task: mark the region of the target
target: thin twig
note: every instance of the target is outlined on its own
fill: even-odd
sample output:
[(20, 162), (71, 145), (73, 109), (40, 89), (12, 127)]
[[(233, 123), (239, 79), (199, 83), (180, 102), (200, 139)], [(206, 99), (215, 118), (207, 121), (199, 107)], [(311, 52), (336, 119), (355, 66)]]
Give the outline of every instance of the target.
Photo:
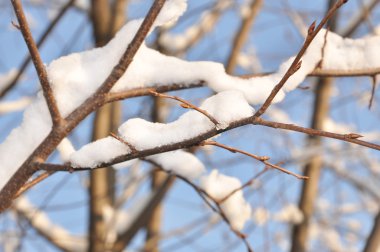
[(345, 70), (327, 69), (316, 69), (307, 76), (311, 77), (352, 77), (371, 76), (379, 74), (380, 74), (380, 68), (366, 68), (362, 69)]
[(20, 29), (26, 44), (28, 48), (33, 62), (39, 78), (43, 92), (54, 126), (61, 124), (63, 120), (61, 116), (52, 90), (50, 84), (47, 72), (45, 67), (40, 56), (37, 46), (34, 41), (26, 18), (23, 9), (22, 4), (20, 0), (11, 0), (12, 4), (14, 8), (15, 13), (19, 23)]
[(128, 146), (130, 148), (131, 152), (137, 152), (136, 148), (132, 145), (126, 141), (121, 137), (111, 132), (110, 135), (112, 137), (124, 144)]
[(21, 187), (19, 191), (15, 194), (14, 199), (18, 198), (19, 196), (25, 192), (39, 183), (49, 177), (55, 172), (52, 171), (48, 171), (41, 174), (37, 177), (31, 181), (27, 183), (22, 187)]
[(286, 169), (274, 164), (269, 163), (267, 160), (269, 160), (269, 157), (263, 156), (263, 157), (255, 155), (245, 151), (228, 146), (214, 141), (208, 140), (201, 142), (200, 145), (211, 145), (219, 147), (227, 150), (233, 153), (240, 153), (247, 156), (251, 157), (261, 162), (267, 166), (281, 171), (289, 175), (291, 175), (299, 179), (308, 179), (308, 177), (302, 176), (294, 173)]
[(265, 167), (265, 168), (249, 180), (240, 187), (235, 189), (236, 190), (231, 191), (230, 193), (220, 200), (217, 202), (220, 204), (227, 200), (229, 198), (236, 193), (236, 192), (241, 191), (245, 188), (252, 185), (256, 179), (262, 175), (269, 170), (268, 167)]
[[(76, 0), (69, 0), (62, 8), (59, 12), (54, 18), (49, 25), (44, 31), (41, 36), (37, 41), (37, 48), (40, 48), (54, 28), (59, 22), (64, 15), (70, 8)], [(0, 97), (4, 96), (14, 87), (25, 71), (31, 60), (31, 58), (29, 54), (24, 60), (21, 65), (18, 69), (16, 76), (0, 91)], [(12, 21), (12, 25), (16, 27), (16, 28), (20, 30), (20, 26)]]
[(341, 134), (308, 128), (303, 127), (292, 124), (288, 124), (264, 120), (260, 118), (255, 118), (252, 123), (256, 125), (261, 125), (273, 128), (276, 128), (298, 132), (304, 133), (313, 136), (320, 136), (322, 137), (336, 139), (352, 143), (370, 148), (376, 150), (380, 151), (380, 145), (361, 140), (357, 139), (363, 136), (359, 134), (353, 133), (345, 134)]
[(344, 37), (351, 37), (353, 34), (363, 22), (364, 20), (368, 19), (372, 11), (380, 1), (378, 0), (371, 0), (369, 3), (361, 8), (357, 8), (357, 10), (361, 12), (353, 18), (353, 19), (347, 22), (347, 21), (344, 23), (349, 24), (344, 28), (340, 34)]
[[(380, 68), (375, 68), (353, 69), (349, 70), (331, 69), (323, 69), (317, 68), (307, 75), (309, 77), (336, 77), (334, 78), (343, 77), (358, 77), (371, 76), (375, 75), (380, 74)], [(275, 73), (273, 72), (261, 72), (263, 73), (251, 74), (247, 74), (238, 76), (236, 76), (241, 78), (246, 79), (254, 77), (260, 77), (269, 75)]]
[(295, 58), (285, 74), (278, 84), (274, 87), (270, 94), (264, 103), (260, 108), (255, 114), (256, 117), (263, 115), (270, 105), (277, 94), (285, 84), (290, 77), (297, 71), (298, 71), (301, 66), (301, 59), (307, 49), (318, 33), (335, 12), (345, 3), (349, 0), (338, 0), (336, 4), (331, 8), (327, 14), (318, 25), (315, 29), (316, 23), (314, 22), (310, 25), (307, 36), (304, 43), (302, 47)]
[[(223, 210), (221, 206), (221, 202), (215, 199), (204, 190), (198, 186), (196, 185), (188, 179), (182, 176), (178, 175), (175, 176), (185, 182), (193, 188), (207, 205), (216, 213), (220, 215), (224, 222), (229, 226), (231, 230), (235, 235), (241, 239), (246, 246), (249, 252), (253, 252), (253, 250), (247, 240), (247, 236), (241, 232), (233, 228), (229, 220)], [(215, 205), (214, 207), (209, 201), (210, 199)]]
[(175, 96), (168, 95), (156, 92), (152, 90), (149, 90), (150, 94), (155, 96), (160, 97), (171, 99), (181, 102), (180, 106), (187, 109), (191, 109), (195, 110), (199, 112), (205, 116), (212, 122), (217, 126), (219, 124), (217, 120), (205, 110), (202, 109), (179, 97)]

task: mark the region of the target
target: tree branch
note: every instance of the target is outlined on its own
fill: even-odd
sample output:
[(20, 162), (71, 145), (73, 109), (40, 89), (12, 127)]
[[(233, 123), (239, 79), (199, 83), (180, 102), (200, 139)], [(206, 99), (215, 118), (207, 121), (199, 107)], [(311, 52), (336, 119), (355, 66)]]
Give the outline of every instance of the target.
[(261, 162), (267, 167), (273, 168), (278, 170), (286, 174), (291, 175), (299, 179), (308, 179), (309, 177), (296, 174), (284, 168), (274, 164), (269, 163), (268, 161), (270, 158), (266, 156), (259, 156), (249, 153), (245, 151), (234, 148), (217, 142), (211, 140), (207, 140), (200, 143), (201, 146), (207, 145), (211, 145), (219, 147), (227, 150), (233, 153), (240, 153), (255, 159)]
[[(59, 22), (64, 15), (70, 8), (73, 4), (74, 4), (75, 0), (69, 0), (62, 8), (59, 12), (54, 18), (49, 25), (42, 34), (40, 38), (38, 39), (37, 44), (37, 48), (40, 48), (52, 31)], [(4, 97), (17, 83), (25, 71), (31, 60), (31, 58), (29, 54), (24, 60), (21, 65), (18, 69), (17, 75), (0, 91), (0, 97)]]
[(28, 48), (33, 62), (39, 78), (43, 92), (54, 126), (58, 125), (58, 124), (62, 123), (62, 118), (55, 100), (53, 92), (50, 85), (49, 80), (46, 69), (43, 63), (38, 50), (37, 46), (34, 41), (27, 21), (22, 7), (21, 0), (11, 0), (12, 4), (19, 23), (20, 28), (24, 39)]
[(171, 99), (181, 102), (180, 106), (186, 109), (192, 109), (197, 111), (205, 116), (216, 126), (218, 126), (219, 122), (211, 115), (206, 111), (200, 108), (181, 98), (180, 97), (162, 94), (151, 90), (150, 93), (152, 95), (159, 97)]
[(106, 94), (123, 74), (127, 69), (138, 49), (154, 22), (154, 21), (166, 0), (156, 0), (144, 20), (140, 28), (121, 59), (96, 93), (89, 98), (69, 115), (58, 127), (54, 127), (48, 135), (33, 152), (29, 157), (20, 167), (1, 190), (0, 193), (0, 213), (9, 207), (14, 196), (27, 181), (38, 169), (34, 166), (35, 162), (43, 162), (54, 151), (56, 147), (61, 141), (65, 137), (88, 115), (95, 110), (106, 103)]
[(301, 66), (301, 59), (307, 49), (318, 33), (327, 22), (343, 4), (349, 0), (338, 0), (334, 6), (329, 10), (327, 14), (318, 25), (315, 29), (315, 21), (309, 28), (308, 33), (304, 43), (291, 65), (283, 77), (277, 85), (273, 89), (268, 97), (264, 103), (260, 108), (254, 115), (258, 117), (265, 113), (265, 112), (271, 104), (273, 100), (277, 94), (285, 84), (290, 77), (297, 71), (298, 71)]

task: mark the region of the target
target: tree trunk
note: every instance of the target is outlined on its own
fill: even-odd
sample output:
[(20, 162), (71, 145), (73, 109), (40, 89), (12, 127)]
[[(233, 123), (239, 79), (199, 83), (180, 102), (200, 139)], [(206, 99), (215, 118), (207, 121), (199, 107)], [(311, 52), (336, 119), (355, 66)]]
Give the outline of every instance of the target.
[[(109, 206), (113, 207), (115, 195), (115, 171), (111, 168), (94, 170), (90, 172), (89, 201), (89, 252), (102, 252), (107, 251), (107, 228), (103, 216), (105, 207)], [(126, 0), (122, 0), (116, 1), (112, 7), (108, 0), (92, 0), (91, 19), (93, 24), (94, 36), (96, 46), (103, 46), (113, 37), (115, 33), (122, 25), (125, 21), (125, 14)], [(120, 123), (121, 117), (121, 105), (117, 101), (116, 103), (108, 104), (97, 111), (94, 120), (93, 141), (102, 138), (107, 137), (111, 132), (115, 132)]]
[[(318, 153), (312, 157), (304, 169), (304, 175), (310, 178), (304, 181), (302, 187), (301, 196), (299, 202), (299, 206), (300, 210), (303, 214), (303, 219), (301, 223), (294, 225), (292, 233), (292, 243), (291, 252), (302, 252), (307, 251), (307, 244), (310, 224), (314, 211), (315, 202), (318, 196), (318, 185), (319, 183), (322, 165), (322, 156)], [(332, 88), (332, 79), (328, 78), (320, 78), (316, 86), (314, 106), (313, 116), (310, 128), (322, 130), (326, 118), (328, 118), (329, 110), (329, 104)], [(314, 137), (312, 136), (308, 138), (307, 145), (314, 148), (321, 146), (321, 141), (320, 137)], [(336, 26), (336, 14), (331, 20), (330, 18), (329, 26), (331, 30), (335, 30)], [(329, 0), (328, 9), (335, 4), (335, 0)]]

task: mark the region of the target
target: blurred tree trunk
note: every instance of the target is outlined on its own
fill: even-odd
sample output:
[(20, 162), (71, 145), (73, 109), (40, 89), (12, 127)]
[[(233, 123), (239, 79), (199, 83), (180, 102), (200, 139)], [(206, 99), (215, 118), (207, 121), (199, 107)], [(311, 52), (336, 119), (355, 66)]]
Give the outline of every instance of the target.
[[(89, 201), (90, 201), (89, 218), (89, 252), (102, 252), (107, 251), (106, 237), (107, 233), (106, 224), (103, 218), (103, 211), (106, 206), (113, 206), (115, 195), (115, 171), (112, 168), (100, 169), (90, 172)], [(91, 18), (93, 25), (94, 40), (97, 47), (105, 45), (110, 40), (125, 21), (125, 14), (126, 0), (119, 0), (114, 2), (112, 7), (109, 0), (92, 0), (91, 11)], [(121, 104), (117, 101), (116, 103), (108, 104), (104, 106), (96, 112), (92, 137), (95, 140), (106, 137), (112, 132), (116, 131), (121, 119)]]
[(372, 229), (365, 245), (363, 252), (376, 252), (380, 251), (380, 209), (374, 220), (373, 228)]
[(235, 36), (232, 46), (230, 54), (226, 64), (226, 73), (233, 74), (236, 67), (238, 63), (238, 58), (241, 51), (246, 43), (252, 28), (255, 19), (259, 13), (263, 4), (263, 0), (253, 0), (250, 6), (248, 15), (243, 16), (242, 20), (241, 25)]
[[(161, 228), (162, 218), (162, 204), (158, 204), (154, 209), (146, 227), (146, 242), (144, 248), (144, 250), (148, 252), (159, 252), (159, 237)], [(164, 99), (155, 97), (153, 97), (152, 118), (153, 122), (160, 122), (162, 123), (166, 121), (166, 109), (167, 104)], [(168, 174), (158, 169), (153, 169), (151, 176), (151, 190), (155, 191), (159, 190), (163, 183), (168, 178)], [(174, 183), (170, 183), (166, 186), (169, 188)]]
[[(322, 164), (322, 153), (318, 153), (312, 157), (309, 162), (304, 168), (304, 175), (310, 178), (302, 183), (302, 189), (299, 204), (300, 211), (303, 213), (303, 219), (301, 223), (294, 225), (292, 233), (292, 243), (291, 252), (302, 252), (307, 251), (307, 246), (310, 223), (314, 212), (314, 207), (318, 194), (318, 186), (320, 179)], [(311, 128), (322, 130), (325, 121), (328, 117), (330, 108), (329, 104), (332, 90), (332, 79), (328, 78), (319, 78), (317, 82), (315, 93), (314, 108), (311, 125)], [(310, 136), (307, 141), (307, 146), (318, 149), (321, 145), (321, 138), (319, 137)], [(337, 14), (329, 20), (328, 26), (333, 32), (336, 28)], [(335, 4), (336, 0), (329, 0), (328, 10)]]

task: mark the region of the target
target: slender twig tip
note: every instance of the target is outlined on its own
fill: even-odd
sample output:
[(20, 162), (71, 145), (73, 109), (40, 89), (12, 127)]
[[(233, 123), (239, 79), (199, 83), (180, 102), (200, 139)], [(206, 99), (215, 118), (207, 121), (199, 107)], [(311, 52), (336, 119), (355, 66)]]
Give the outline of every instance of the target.
[(344, 135), (346, 136), (346, 138), (352, 139), (356, 139), (364, 137), (362, 135), (355, 133), (351, 133), (349, 134)]
[(314, 32), (316, 25), (316, 21), (314, 21), (310, 26), (308, 30), (308, 35), (314, 34), (312, 33)]
[(12, 26), (14, 26), (16, 29), (21, 30), (20, 26), (12, 20), (11, 22)]
[(191, 108), (188, 104), (182, 103), (179, 105), (183, 108), (187, 109)]

